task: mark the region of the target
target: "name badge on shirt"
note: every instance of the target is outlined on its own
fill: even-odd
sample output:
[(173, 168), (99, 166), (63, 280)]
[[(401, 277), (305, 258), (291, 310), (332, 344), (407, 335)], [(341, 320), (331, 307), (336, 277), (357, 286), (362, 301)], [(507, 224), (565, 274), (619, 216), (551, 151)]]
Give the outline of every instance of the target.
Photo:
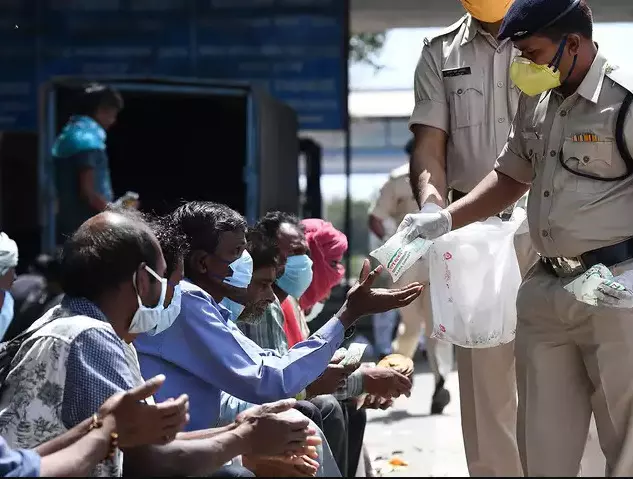
[(447, 78), (460, 76), (471, 75), (471, 68), (469, 67), (463, 67), (459, 68), (456, 68), (443, 70), (442, 73), (443, 78)]

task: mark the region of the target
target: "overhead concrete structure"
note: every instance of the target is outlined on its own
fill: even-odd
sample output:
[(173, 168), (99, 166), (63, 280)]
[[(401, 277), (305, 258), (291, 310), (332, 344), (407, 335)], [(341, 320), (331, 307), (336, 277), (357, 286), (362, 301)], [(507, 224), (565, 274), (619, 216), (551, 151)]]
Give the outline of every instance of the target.
[[(410, 28), (433, 27), (449, 25), (457, 19), (464, 11), (459, 0), (351, 0), (351, 28), (353, 32), (379, 32), (393, 28)], [(589, 0), (596, 22), (633, 22), (633, 0)]]

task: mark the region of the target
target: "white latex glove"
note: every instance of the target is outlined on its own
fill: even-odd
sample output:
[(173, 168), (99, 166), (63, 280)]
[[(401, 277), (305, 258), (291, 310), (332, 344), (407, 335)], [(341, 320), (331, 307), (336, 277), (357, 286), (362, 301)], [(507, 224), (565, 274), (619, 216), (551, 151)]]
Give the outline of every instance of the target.
[(409, 231), (403, 240), (408, 243), (419, 237), (429, 240), (433, 240), (451, 231), (452, 227), (452, 219), (450, 213), (446, 210), (433, 203), (426, 203), (418, 213), (406, 215), (398, 228), (399, 232), (409, 227)]
[(628, 309), (633, 309), (633, 270), (629, 270), (616, 277), (611, 280), (604, 280), (598, 287), (596, 293), (597, 301), (599, 305)]

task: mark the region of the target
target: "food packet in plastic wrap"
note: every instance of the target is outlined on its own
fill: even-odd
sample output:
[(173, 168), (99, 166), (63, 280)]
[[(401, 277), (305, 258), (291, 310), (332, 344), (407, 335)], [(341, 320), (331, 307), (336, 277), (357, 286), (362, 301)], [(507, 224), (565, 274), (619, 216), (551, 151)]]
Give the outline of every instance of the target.
[(405, 243), (404, 239), (409, 229), (404, 229), (393, 236), (383, 245), (370, 253), (372, 257), (379, 261), (382, 266), (389, 272), (393, 281), (397, 281), (401, 276), (423, 256), (425, 255), (433, 243), (428, 240), (417, 238), (409, 243)]

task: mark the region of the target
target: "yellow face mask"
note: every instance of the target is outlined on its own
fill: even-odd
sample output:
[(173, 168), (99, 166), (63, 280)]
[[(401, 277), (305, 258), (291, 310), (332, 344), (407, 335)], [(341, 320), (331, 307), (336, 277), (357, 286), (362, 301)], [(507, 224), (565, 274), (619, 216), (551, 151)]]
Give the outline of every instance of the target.
[(503, 19), (513, 1), (514, 0), (460, 0), (466, 10), (477, 20), (487, 23), (496, 23)]
[(516, 57), (513, 61), (510, 67), (510, 77), (514, 84), (524, 93), (529, 96), (534, 96), (539, 95), (547, 91), (561, 86), (560, 71), (547, 65), (540, 65), (522, 57)]

